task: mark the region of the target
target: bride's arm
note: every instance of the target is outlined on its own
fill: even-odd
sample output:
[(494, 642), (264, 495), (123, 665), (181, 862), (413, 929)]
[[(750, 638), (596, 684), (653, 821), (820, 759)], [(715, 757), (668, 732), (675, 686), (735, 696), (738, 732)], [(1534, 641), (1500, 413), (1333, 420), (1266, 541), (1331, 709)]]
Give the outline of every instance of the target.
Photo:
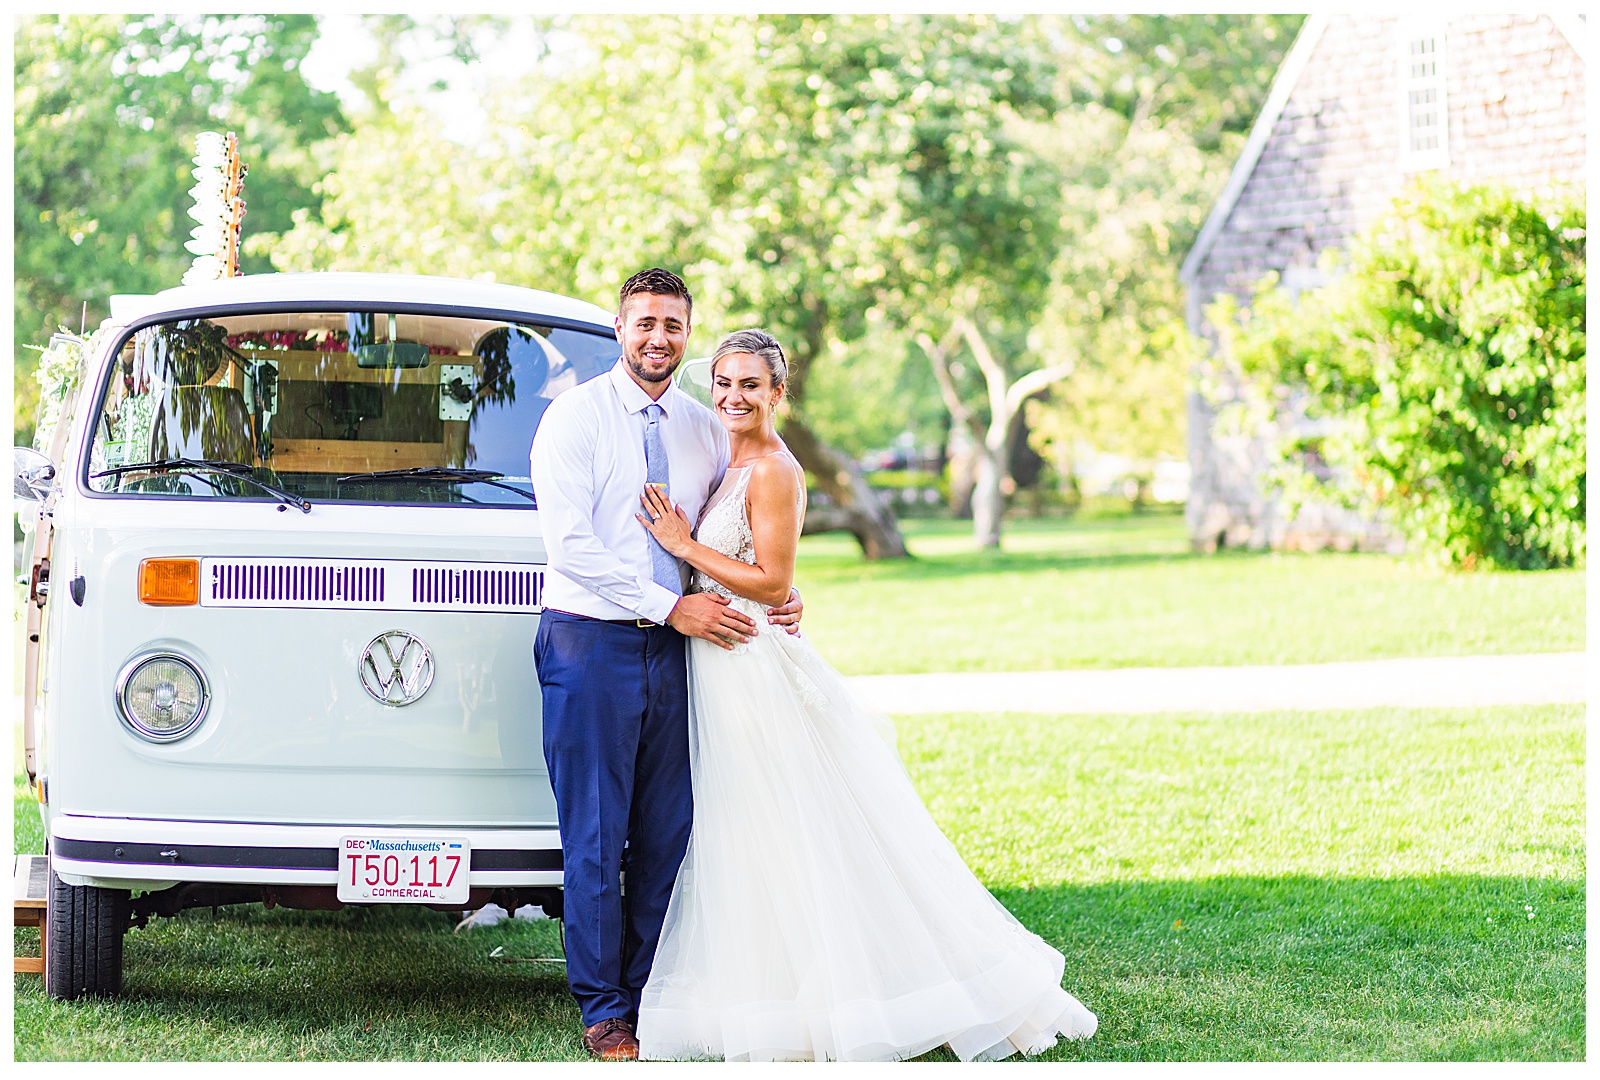
[(756, 564), (750, 565), (728, 557), (693, 539), (686, 515), (648, 486), (642, 500), (649, 517), (638, 517), (668, 552), (703, 572), (734, 593), (773, 607), (789, 601), (800, 529), (800, 473), (782, 454), (758, 460), (747, 490), (750, 523), (754, 538)]

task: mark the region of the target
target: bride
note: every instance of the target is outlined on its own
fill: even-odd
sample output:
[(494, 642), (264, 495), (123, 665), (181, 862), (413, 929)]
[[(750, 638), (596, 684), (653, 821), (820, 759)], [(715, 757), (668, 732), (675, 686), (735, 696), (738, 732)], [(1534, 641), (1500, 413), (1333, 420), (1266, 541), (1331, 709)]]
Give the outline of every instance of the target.
[(653, 487), (643, 494), (644, 523), (667, 550), (693, 567), (691, 590), (719, 592), (756, 620), (760, 633), (731, 649), (690, 638), (690, 748), (694, 826), (640, 1007), (637, 1033), (642, 1059), (874, 1060), (912, 1057), (946, 1043), (962, 1060), (1041, 1052), (1064, 1036), (1084, 1039), (1095, 1032), (1097, 1018), (1061, 987), (1064, 957), (1018, 922), (974, 877), (922, 805), (894, 749), (890, 722), (852, 698), (841, 677), (805, 639), (767, 624), (765, 610), (788, 599), (804, 508), (803, 472), (773, 428), (788, 373), (781, 346), (762, 330), (733, 333), (719, 345), (712, 362), (713, 408), (730, 435), (732, 464), (692, 535), (688, 519)]

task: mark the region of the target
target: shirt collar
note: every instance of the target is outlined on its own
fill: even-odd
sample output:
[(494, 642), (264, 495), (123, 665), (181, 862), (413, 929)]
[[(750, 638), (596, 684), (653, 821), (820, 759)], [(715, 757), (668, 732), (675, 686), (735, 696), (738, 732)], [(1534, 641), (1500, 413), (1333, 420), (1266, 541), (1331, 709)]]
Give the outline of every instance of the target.
[(659, 400), (654, 400), (635, 382), (626, 369), (624, 361), (619, 358), (609, 373), (610, 377), (625, 411), (632, 413), (639, 413), (652, 404), (661, 405), (664, 415), (670, 415), (671, 409), (670, 402), (677, 388), (672, 384)]

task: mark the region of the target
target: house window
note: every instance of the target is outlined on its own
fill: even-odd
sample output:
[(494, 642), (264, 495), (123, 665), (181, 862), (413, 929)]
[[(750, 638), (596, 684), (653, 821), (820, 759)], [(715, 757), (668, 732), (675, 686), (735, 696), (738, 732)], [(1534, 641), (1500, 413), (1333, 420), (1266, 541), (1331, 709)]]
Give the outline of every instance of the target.
[(1448, 167), (1448, 114), (1445, 77), (1446, 65), (1446, 36), (1443, 22), (1402, 19), (1399, 26), (1399, 67), (1401, 139), (1400, 156), (1402, 166), (1410, 171)]

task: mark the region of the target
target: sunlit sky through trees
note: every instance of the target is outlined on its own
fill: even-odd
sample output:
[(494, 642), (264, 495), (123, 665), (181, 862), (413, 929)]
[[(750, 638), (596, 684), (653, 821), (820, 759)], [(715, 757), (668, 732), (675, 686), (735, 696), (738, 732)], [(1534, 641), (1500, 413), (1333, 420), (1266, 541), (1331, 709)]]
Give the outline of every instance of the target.
[[(402, 35), (397, 45), (400, 60), (398, 84), (393, 88), (397, 98), (423, 105), (447, 122), (442, 133), (456, 141), (469, 144), (480, 136), (487, 117), (482, 102), (491, 80), (528, 66), (541, 47), (541, 39), (530, 17), (507, 17), (501, 26), (480, 25), (470, 33), (470, 41), (480, 58), (474, 63), (464, 62), (452, 53), (443, 34), (414, 33)], [(346, 111), (356, 114), (368, 106), (367, 97), (351, 78), (353, 74), (378, 62), (381, 47), (370, 26), (360, 15), (341, 13), (321, 17), (318, 39), (302, 65), (303, 75), (314, 88), (337, 93)], [(556, 52), (576, 47), (569, 34), (544, 35), (543, 47)], [(418, 17), (418, 22), (429, 28), (444, 21), (442, 17)]]

